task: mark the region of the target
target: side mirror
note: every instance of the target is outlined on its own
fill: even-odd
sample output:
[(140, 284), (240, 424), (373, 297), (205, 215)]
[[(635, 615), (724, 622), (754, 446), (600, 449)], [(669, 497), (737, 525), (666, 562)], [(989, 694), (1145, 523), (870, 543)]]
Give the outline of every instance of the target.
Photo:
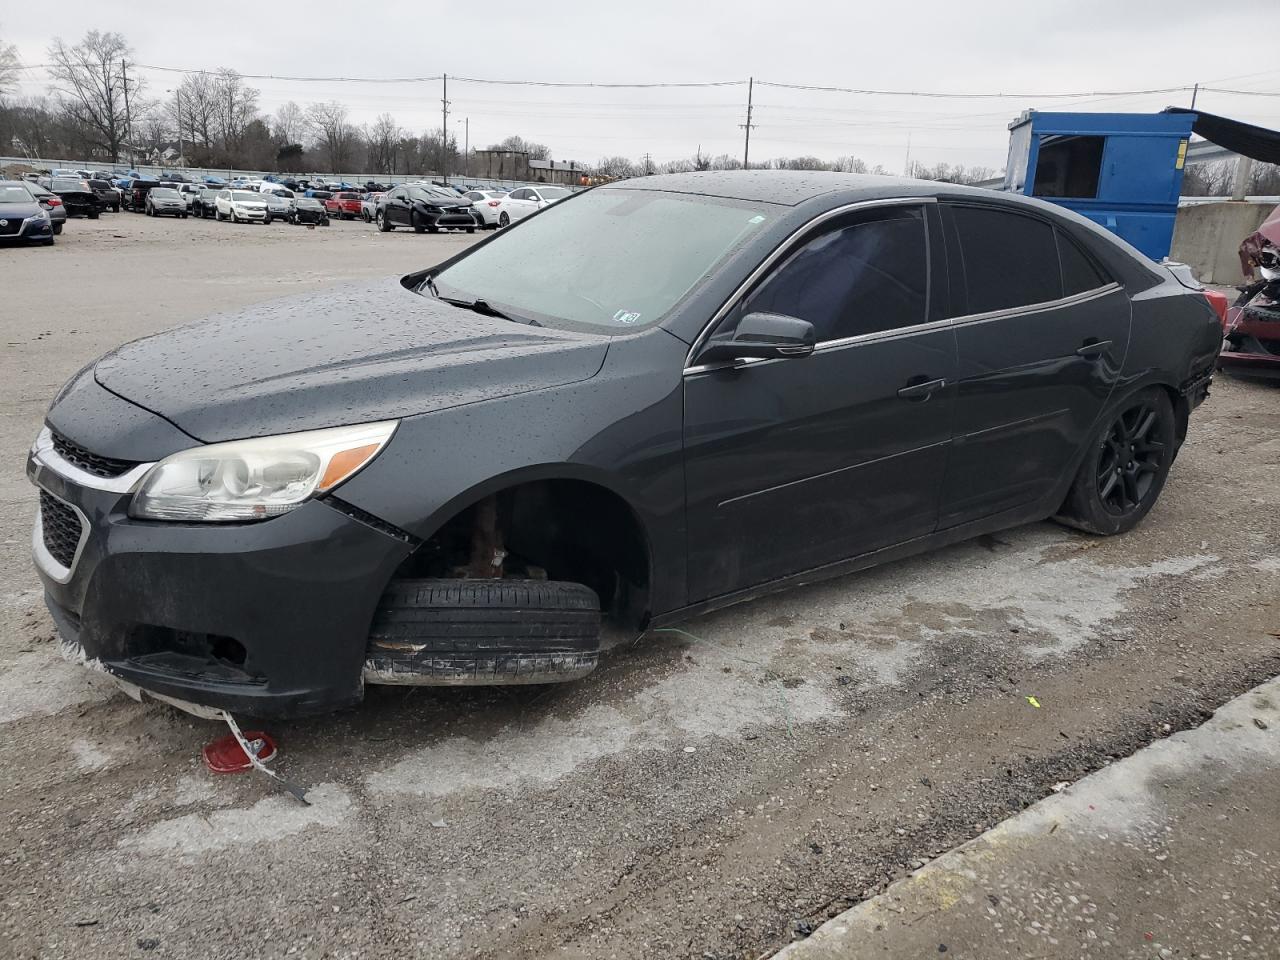
[(742, 318), (732, 339), (714, 340), (707, 343), (697, 359), (698, 364), (718, 363), (748, 358), (773, 359), (802, 358), (812, 354), (816, 345), (816, 333), (811, 322), (787, 315), (771, 313), (751, 313)]

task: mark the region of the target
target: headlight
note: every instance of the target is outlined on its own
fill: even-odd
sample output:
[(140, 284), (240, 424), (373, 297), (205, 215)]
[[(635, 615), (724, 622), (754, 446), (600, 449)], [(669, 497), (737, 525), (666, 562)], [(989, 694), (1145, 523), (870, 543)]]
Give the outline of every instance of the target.
[(130, 515), (140, 519), (219, 522), (267, 519), (290, 511), (314, 495), (332, 490), (373, 460), (391, 437), (399, 421), (382, 422), (213, 444), (179, 452), (160, 462), (147, 473), (131, 502)]

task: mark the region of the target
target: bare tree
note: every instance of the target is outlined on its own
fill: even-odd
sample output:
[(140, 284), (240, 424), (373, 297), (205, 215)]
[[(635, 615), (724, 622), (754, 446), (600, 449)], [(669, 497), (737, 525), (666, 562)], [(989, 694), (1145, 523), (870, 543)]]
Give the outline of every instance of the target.
[[(60, 38), (55, 38), (48, 52), (51, 62), (49, 71), (66, 117), (83, 128), (114, 163), (119, 161), (121, 147), (126, 138), (126, 117), (125, 62), (130, 51), (123, 37), (119, 33), (90, 30), (80, 43), (70, 47)], [(130, 93), (139, 93), (142, 84), (130, 80)]]
[(193, 144), (199, 144), (207, 150), (213, 146), (217, 133), (216, 119), (219, 112), (219, 99), (216, 79), (213, 75), (201, 72), (186, 75), (175, 90), (173, 109), (176, 122), (181, 114), (179, 125)]
[(7, 147), (12, 142), (14, 149), (28, 157), (50, 156), (55, 134), (55, 125), (51, 120), (53, 112), (48, 101), (42, 97), (10, 101), (0, 111), (0, 143)]
[(303, 111), (296, 102), (290, 101), (277, 109), (271, 124), (273, 134), (277, 140), (284, 144), (294, 144), (300, 142), (305, 131), (306, 122)]
[(742, 161), (736, 156), (725, 153), (717, 156), (710, 160), (710, 169), (717, 170), (737, 170), (742, 168)]
[(864, 174), (868, 172), (868, 167), (866, 163), (857, 157), (849, 156), (842, 156), (837, 158), (831, 165), (832, 170), (838, 172)]
[(246, 128), (257, 116), (258, 90), (245, 85), (237, 71), (227, 68), (220, 68), (214, 80), (215, 90), (215, 122), (222, 149), (231, 159), (238, 153), (243, 142)]
[(0, 101), (16, 86), (19, 63), (16, 46), (0, 38)]
[(349, 160), (356, 140), (356, 130), (348, 120), (346, 107), (336, 100), (325, 103), (313, 103), (308, 107), (306, 115), (307, 122), (333, 173), (340, 172)]
[(383, 113), (376, 120), (368, 134), (367, 141), (370, 168), (378, 172), (390, 175), (394, 173), (397, 149), (404, 133), (389, 113)]
[(527, 153), (530, 159), (545, 160), (550, 158), (550, 148), (544, 144), (528, 141), (518, 135), (513, 135), (506, 138), (501, 142), (490, 147), (493, 150), (501, 150)]
[(613, 178), (625, 178), (634, 176), (636, 171), (635, 165), (629, 158), (622, 156), (603, 157), (595, 164), (594, 171), (598, 176)]
[(153, 147), (157, 150), (161, 149), (164, 142), (170, 137), (171, 125), (171, 119), (166, 110), (156, 107), (147, 111), (134, 121), (135, 128), (141, 132), (140, 141), (149, 148)]

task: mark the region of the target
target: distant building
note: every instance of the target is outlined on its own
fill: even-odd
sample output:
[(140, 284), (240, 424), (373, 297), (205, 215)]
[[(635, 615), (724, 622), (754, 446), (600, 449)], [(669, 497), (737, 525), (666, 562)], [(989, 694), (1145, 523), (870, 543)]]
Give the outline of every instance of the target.
[(530, 159), (526, 152), (506, 150), (476, 150), (470, 172), (470, 177), (480, 180), (488, 180), (548, 183), (576, 185), (588, 171), (587, 165), (573, 161), (559, 161)]

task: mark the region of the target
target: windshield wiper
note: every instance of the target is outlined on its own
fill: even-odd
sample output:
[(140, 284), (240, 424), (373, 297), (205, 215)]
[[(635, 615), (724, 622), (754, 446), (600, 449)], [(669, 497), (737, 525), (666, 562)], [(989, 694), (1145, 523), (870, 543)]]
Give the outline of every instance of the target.
[(438, 299), (458, 307), (468, 309), (482, 315), (526, 324), (532, 326), (539, 327), (543, 325), (534, 318), (515, 317), (498, 310), (483, 299), (478, 298), (473, 301), (460, 300), (437, 295)]

